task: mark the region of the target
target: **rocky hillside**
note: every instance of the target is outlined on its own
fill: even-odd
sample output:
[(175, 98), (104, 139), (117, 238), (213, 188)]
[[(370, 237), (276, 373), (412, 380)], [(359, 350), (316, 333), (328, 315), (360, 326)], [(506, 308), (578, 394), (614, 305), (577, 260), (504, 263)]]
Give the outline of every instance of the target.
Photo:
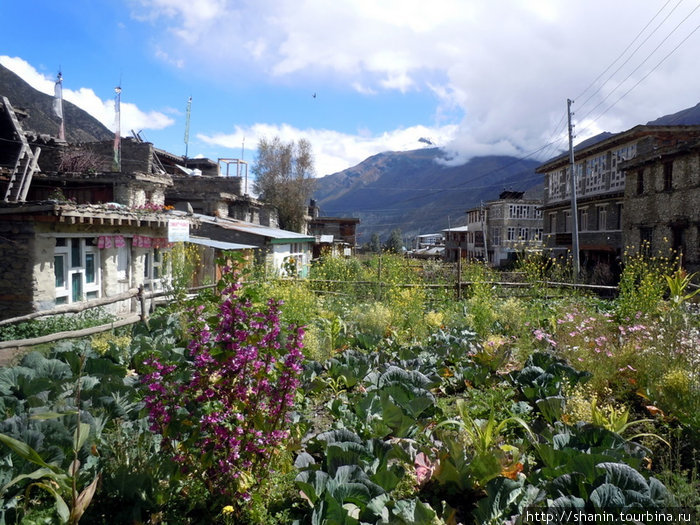
[[(54, 136), (58, 135), (59, 120), (53, 112), (53, 97), (40, 92), (32, 87), (17, 75), (0, 64), (0, 96), (6, 96), (13, 107), (28, 112), (28, 117), (22, 121), (22, 127), (26, 130), (32, 130), (41, 134), (48, 134)], [(108, 140), (113, 137), (113, 132), (89, 114), (70, 102), (64, 100), (63, 106), (66, 140), (70, 142), (86, 142)]]
[(460, 166), (447, 166), (439, 161), (443, 154), (437, 147), (410, 151), (382, 153), (371, 157), (354, 167), (319, 179), (314, 197), (323, 215), (357, 217), (362, 220), (358, 228), (358, 243), (367, 242), (373, 233), (378, 233), (383, 242), (394, 228), (400, 228), (406, 240), (418, 234), (433, 233), (449, 227), (463, 225), (466, 221), (465, 210), (479, 205), (483, 201), (496, 199), (503, 189), (530, 190), (541, 193), (542, 176), (533, 173), (539, 162), (504, 156), (477, 157)]

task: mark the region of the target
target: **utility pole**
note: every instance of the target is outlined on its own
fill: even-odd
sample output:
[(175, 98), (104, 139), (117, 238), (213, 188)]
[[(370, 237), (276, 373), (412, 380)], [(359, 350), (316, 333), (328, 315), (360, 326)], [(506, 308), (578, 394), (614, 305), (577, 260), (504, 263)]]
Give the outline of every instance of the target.
[(488, 208), (484, 208), (483, 200), (481, 203), (481, 208), (480, 212), (481, 216), (482, 232), (483, 239), (484, 259), (487, 265), (489, 264), (488, 250), (487, 241), (487, 230), (488, 232), (487, 223), (487, 219), (486, 214)]
[(567, 98), (568, 129), (569, 143), (570, 177), (571, 191), (572, 238), (573, 263), (574, 277), (574, 282), (578, 281), (580, 270), (579, 241), (577, 202), (577, 179), (575, 165), (573, 143), (573, 131), (571, 105), (573, 101)]

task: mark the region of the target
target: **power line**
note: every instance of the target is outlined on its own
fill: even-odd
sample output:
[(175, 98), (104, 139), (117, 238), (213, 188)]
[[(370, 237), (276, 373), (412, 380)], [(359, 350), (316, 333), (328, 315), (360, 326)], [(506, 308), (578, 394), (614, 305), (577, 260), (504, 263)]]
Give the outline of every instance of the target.
[[(573, 99), (575, 100), (583, 96), (615, 63), (619, 61), (634, 43), (643, 33), (660, 13), (661, 13), (672, 0), (668, 0), (640, 31), (616, 59), (611, 62), (605, 70), (600, 74), (578, 95)], [(601, 87), (596, 90), (578, 106), (583, 107), (596, 93), (600, 92), (602, 88), (620, 69), (626, 65), (642, 46), (666, 21), (676, 9), (681, 4), (683, 0), (679, 0), (675, 7), (669, 13), (666, 17), (632, 53), (620, 66), (617, 70), (610, 75), (601, 85)]]
[[(592, 113), (599, 107), (619, 88), (635, 73), (641, 68), (676, 31), (691, 16), (700, 8), (699, 4), (680, 22), (666, 36), (638, 66), (634, 69), (595, 106), (584, 115), (581, 120), (584, 119)], [(660, 66), (661, 63), (680, 47), (697, 29), (695, 29), (660, 62), (646, 75), (642, 79), (642, 80), (648, 77), (650, 73)], [(641, 82), (637, 82), (632, 89), (637, 86)], [(614, 103), (615, 104), (624, 97), (624, 95)], [(630, 90), (624, 94), (628, 94)]]
[(612, 104), (593, 120), (593, 123), (600, 118), (625, 97), (650, 75), (667, 59), (686, 41), (696, 32), (700, 29), (700, 25), (697, 25), (693, 31), (689, 34), (660, 61), (646, 74)]

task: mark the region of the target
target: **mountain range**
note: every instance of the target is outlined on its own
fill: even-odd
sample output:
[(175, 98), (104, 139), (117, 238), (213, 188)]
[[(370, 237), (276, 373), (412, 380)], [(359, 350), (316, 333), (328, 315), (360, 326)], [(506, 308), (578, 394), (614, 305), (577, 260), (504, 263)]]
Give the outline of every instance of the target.
[[(359, 217), (358, 242), (367, 242), (372, 234), (377, 233), (382, 241), (386, 241), (393, 229), (400, 228), (406, 242), (418, 234), (435, 233), (447, 228), (466, 224), (466, 210), (479, 206), (481, 202), (496, 199), (504, 189), (526, 192), (526, 197), (542, 198), (543, 176), (535, 173), (535, 169), (541, 162), (505, 156), (476, 157), (459, 166), (449, 166), (442, 160), (443, 152), (436, 147), (409, 151), (383, 153), (370, 157), (356, 166), (318, 179), (314, 196), (322, 215)], [(649, 121), (646, 125), (700, 125), (700, 103), (693, 107)], [(614, 133), (604, 132), (576, 145), (577, 150), (610, 137)]]
[(400, 229), (406, 241), (418, 234), (434, 233), (447, 228), (466, 224), (466, 210), (478, 206), (484, 201), (496, 199), (503, 189), (538, 193), (542, 191), (543, 177), (533, 171), (541, 162), (506, 156), (485, 156), (473, 158), (463, 165), (451, 166), (444, 161), (444, 152), (438, 148), (425, 148), (411, 151), (381, 153), (370, 157), (356, 166), (318, 179), (314, 197), (322, 215), (338, 217), (349, 216), (359, 218), (358, 243), (367, 242), (375, 232), (385, 242), (393, 229)]
[[(0, 97), (6, 96), (15, 110), (25, 110), (28, 117), (21, 122), (23, 129), (32, 130), (40, 134), (45, 134), (57, 136), (60, 121), (55, 115), (53, 109), (54, 97), (43, 93), (33, 88), (24, 80), (4, 66), (0, 65)], [(63, 112), (65, 123), (65, 137), (68, 142), (86, 142), (108, 140), (114, 137), (114, 133), (92, 116), (71, 102), (63, 100)]]

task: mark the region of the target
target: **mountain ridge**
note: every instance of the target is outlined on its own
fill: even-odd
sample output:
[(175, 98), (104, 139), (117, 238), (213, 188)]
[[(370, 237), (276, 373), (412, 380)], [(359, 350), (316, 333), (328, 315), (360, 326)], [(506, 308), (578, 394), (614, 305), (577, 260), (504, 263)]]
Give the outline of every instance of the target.
[(526, 191), (542, 184), (542, 177), (534, 173), (534, 168), (541, 163), (537, 161), (505, 156), (491, 156), (475, 157), (463, 165), (451, 166), (443, 162), (443, 152), (438, 148), (422, 148), (417, 150), (384, 152), (371, 156), (357, 165), (337, 173), (318, 179), (314, 197), (323, 215), (336, 216), (352, 216), (360, 218), (358, 230), (358, 242), (367, 242), (372, 234), (377, 233), (383, 241), (393, 229), (399, 228), (407, 238), (423, 233), (430, 233), (466, 223), (466, 210), (479, 205), (483, 201), (495, 199), (503, 189)]
[[(23, 129), (57, 137), (60, 121), (53, 110), (54, 97), (38, 91), (13, 72), (0, 64), (0, 96), (6, 96), (14, 108), (27, 111), (27, 118), (21, 120)], [(69, 101), (63, 100), (63, 110), (66, 142), (90, 142), (108, 140), (114, 137), (114, 133), (88, 113)]]

